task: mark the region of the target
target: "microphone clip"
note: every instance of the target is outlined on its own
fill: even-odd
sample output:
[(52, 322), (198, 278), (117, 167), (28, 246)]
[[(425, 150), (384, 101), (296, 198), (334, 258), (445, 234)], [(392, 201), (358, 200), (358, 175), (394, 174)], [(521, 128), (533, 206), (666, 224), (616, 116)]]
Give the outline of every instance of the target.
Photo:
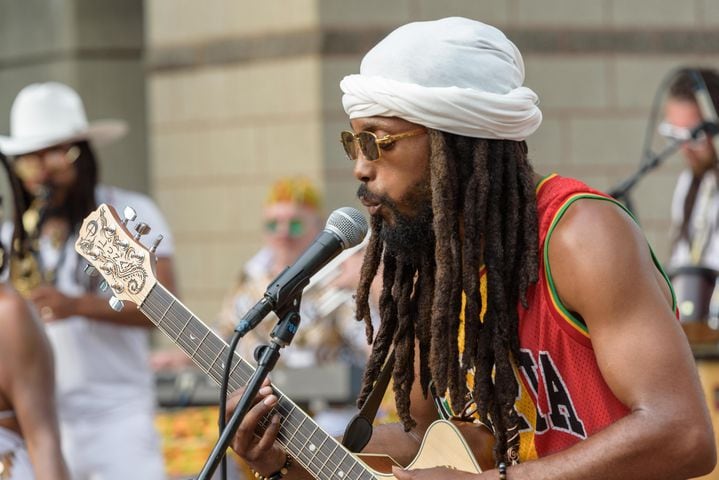
[(298, 330), (301, 321), (300, 310), (301, 298), (302, 294), (300, 293), (291, 302), (287, 302), (286, 306), (276, 312), (280, 320), (273, 329), (270, 334), (273, 343), (278, 344), (281, 348), (290, 344)]

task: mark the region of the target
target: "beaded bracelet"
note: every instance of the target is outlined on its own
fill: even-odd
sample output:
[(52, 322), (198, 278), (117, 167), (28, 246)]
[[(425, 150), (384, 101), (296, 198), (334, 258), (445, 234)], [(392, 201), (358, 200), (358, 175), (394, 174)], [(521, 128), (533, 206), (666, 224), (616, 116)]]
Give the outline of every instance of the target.
[(507, 480), (507, 471), (506, 464), (503, 462), (498, 463), (499, 480)]
[(288, 470), (292, 463), (291, 457), (288, 455), (286, 455), (286, 460), (283, 466), (279, 470), (272, 474), (266, 477), (262, 475), (253, 469), (251, 470), (257, 480), (279, 480), (283, 478), (288, 472)]

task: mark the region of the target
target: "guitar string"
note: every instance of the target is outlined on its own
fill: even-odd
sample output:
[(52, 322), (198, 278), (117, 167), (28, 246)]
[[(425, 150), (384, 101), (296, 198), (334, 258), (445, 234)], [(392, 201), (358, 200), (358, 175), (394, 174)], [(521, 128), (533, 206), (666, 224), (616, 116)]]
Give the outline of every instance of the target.
[[(219, 354), (207, 364), (207, 369), (200, 365), (207, 375), (218, 375), (214, 370), (216, 362), (225, 354), (221, 364), (224, 369), (228, 345), (189, 310), (185, 309), (190, 316), (176, 334), (168, 327), (162, 325), (163, 320), (168, 319), (168, 312), (175, 321), (181, 318), (170, 311), (175, 303), (182, 307), (181, 303), (162, 287), (157, 283), (151, 290), (158, 290), (158, 297), (167, 297), (168, 302), (164, 311), (158, 318), (157, 326), (166, 332), (191, 358), (199, 363), (199, 359), (209, 362), (209, 357), (205, 358), (201, 349), (204, 343), (208, 340), (214, 344), (219, 341)], [(307, 468), (311, 468), (314, 460), (321, 460), (319, 456), (325, 443), (330, 439), (330, 445), (335, 444), (335, 448), (328, 454), (324, 462), (318, 468), (318, 473), (322, 474), (324, 469), (330, 464), (335, 466), (330, 476), (337, 474), (342, 479), (356, 467), (360, 467), (360, 476), (355, 478), (361, 479), (367, 474), (371, 478), (376, 478), (365, 466), (335, 439), (323, 431), (319, 427), (306, 413), (302, 412), (304, 416), (296, 426), (293, 434), (287, 438), (282, 429), (278, 434), (278, 441), (285, 441), (290, 448), (293, 441), (304, 438), (303, 447), (307, 445), (315, 434), (319, 432), (324, 436), (320, 447), (314, 455), (308, 456), (306, 460), (302, 460), (303, 449), (298, 449), (295, 453), (297, 460)], [(287, 425), (292, 426), (293, 419), (292, 415), (295, 410), (302, 411), (284, 394), (278, 393), (278, 404), (272, 409), (285, 419), (283, 425), (286, 429)], [(240, 366), (254, 368), (240, 356), (236, 354), (229, 380), (229, 385), (234, 389), (239, 388), (240, 384), (233, 385), (234, 376)], [(186, 342), (183, 346), (182, 335), (184, 331), (189, 326), (195, 333), (199, 333), (197, 345)], [(314, 430), (305, 437), (299, 438), (296, 433), (304, 434), (303, 427), (306, 420), (310, 420), (309, 425), (315, 425)], [(260, 429), (266, 429), (270, 421), (269, 414), (261, 419), (259, 425)], [(154, 300), (148, 297), (142, 305), (147, 305), (147, 311), (152, 313)], [(197, 321), (206, 331), (204, 335), (194, 329), (193, 320)], [(335, 464), (331, 463), (337, 450), (344, 454)], [(250, 378), (242, 379), (244, 373), (240, 370), (238, 375), (245, 386)], [(337, 471), (346, 463), (350, 463), (349, 468), (344, 471)], [(289, 409), (284, 405), (282, 401), (289, 402)], [(194, 350), (190, 354), (190, 347), (195, 346)], [(162, 304), (158, 302), (158, 307), (162, 308)], [(156, 316), (160, 312), (155, 310)]]
[[(221, 358), (226, 358), (228, 345), (221, 338), (217, 336), (191, 312), (187, 311), (191, 318), (183, 319), (174, 313), (172, 307), (177, 301), (170, 297), (171, 302), (165, 314), (158, 318), (158, 327), (164, 326), (172, 338), (194, 359), (200, 363), (200, 359), (204, 360), (207, 366), (206, 373), (210, 375), (223, 373), (214, 371), (217, 360)], [(330, 437), (332, 440), (329, 445), (335, 444), (335, 448), (331, 452), (327, 453), (323, 463), (319, 466), (320, 472), (327, 467), (332, 469), (334, 475), (347, 463), (351, 463), (345, 474), (349, 473), (359, 462), (355, 457), (333, 438), (321, 430), (313, 420), (310, 425), (315, 424), (315, 429), (310, 433), (304, 430), (303, 425), (307, 418), (302, 418), (298, 424), (294, 424), (293, 411), (300, 408), (291, 403), (289, 409), (281, 401), (289, 399), (283, 394), (279, 394), (278, 404), (274, 409), (285, 419), (284, 426), (294, 427), (294, 433), (288, 436), (281, 431), (278, 440), (284, 440), (290, 448), (294, 442), (304, 440), (303, 447), (309, 443), (318, 431), (324, 436), (320, 445), (324, 445)], [(241, 378), (245, 374), (241, 370), (237, 371), (241, 365), (252, 368), (250, 364), (237, 354), (232, 373), (239, 373), (242, 384), (246, 385), (250, 378)], [(218, 347), (217, 342), (219, 342), (220, 354), (211, 360), (203, 355), (202, 344), (212, 342), (214, 347)], [(201, 340), (197, 345), (193, 345), (186, 341), (184, 346), (182, 335), (186, 329), (190, 329)], [(304, 460), (309, 464), (322, 460), (319, 454), (323, 453), (320, 447), (313, 455), (305, 454), (306, 459), (298, 458), (302, 454), (302, 450), (297, 451), (298, 460)], [(148, 311), (154, 310), (155, 314), (161, 313), (153, 307), (154, 299), (148, 298), (145, 302)], [(270, 422), (268, 414), (260, 422), (260, 427), (265, 430)], [(185, 321), (182, 327), (169, 321), (162, 325), (163, 320)], [(240, 384), (231, 385), (235, 379), (232, 375), (229, 382), (233, 389), (239, 388)], [(179, 332), (175, 332), (166, 326), (175, 326), (179, 328)], [(197, 326), (206, 328), (207, 332), (197, 332)], [(335, 458), (334, 453), (340, 451), (340, 458)], [(190, 355), (191, 347), (195, 347), (195, 351)], [(368, 473), (363, 467), (361, 473)], [(200, 324), (195, 326), (193, 320)], [(224, 359), (221, 366), (224, 368)], [(158, 304), (161, 310), (162, 305)]]
[[(308, 457), (309, 461), (313, 462), (325, 460), (323, 464), (321, 468), (333, 467), (331, 466), (337, 467), (341, 466), (344, 459), (338, 459), (334, 456), (334, 452), (338, 449), (337, 445), (331, 454), (327, 455), (325, 459), (322, 458), (322, 455), (315, 455), (312, 457)], [(300, 429), (300, 428), (306, 419), (303, 418), (293, 434), (285, 437), (290, 444), (296, 440), (300, 441), (304, 440), (303, 445), (307, 444), (309, 440), (316, 432), (310, 433), (308, 437), (304, 436), (305, 431)], [(196, 327), (207, 327), (200, 324), (200, 321), (195, 318), (198, 322), (198, 325), (184, 325), (180, 329), (181, 331), (187, 328), (188, 330), (198, 334), (198, 338), (200, 335)], [(284, 415), (289, 420), (285, 424), (293, 425), (292, 409), (298, 408), (295, 406), (290, 406), (290, 411)], [(216, 338), (206, 336), (205, 337), (211, 340), (215, 344), (219, 342), (225, 349), (226, 345), (220, 338), (214, 337)], [(211, 363), (210, 365), (209, 363), (211, 371), (214, 368)], [(333, 472), (337, 472), (338, 468), (333, 468)], [(325, 436), (323, 443), (324, 443), (328, 440)], [(338, 464), (335, 464), (334, 460), (338, 460)], [(191, 319), (186, 321), (191, 323)], [(349, 471), (353, 468), (351, 467), (347, 470)], [(250, 365), (245, 364), (246, 368)], [(300, 432), (300, 435), (297, 435), (297, 432)], [(174, 335), (175, 338), (179, 335)], [(315, 431), (318, 430), (316, 426)], [(174, 315), (177, 318), (181, 318)], [(225, 351), (225, 357), (227, 352)], [(323, 453), (322, 451), (317, 453)], [(243, 383), (247, 383), (246, 381)]]
[[(339, 469), (341, 469), (349, 456), (350, 462), (349, 468), (346, 469), (348, 474), (356, 465), (357, 459), (351, 456), (351, 454), (339, 445), (336, 441), (331, 441), (330, 446), (333, 442), (335, 446), (331, 453), (327, 454), (322, 465), (319, 466), (320, 470), (324, 469), (327, 467), (332, 468), (333, 474), (338, 472)], [(227, 345), (222, 339), (216, 336), (209, 336), (210, 332), (206, 325), (202, 324), (202, 322), (189, 312), (192, 316), (186, 320), (184, 325), (179, 328), (179, 332), (176, 334), (172, 332), (172, 337), (176, 342), (181, 343), (181, 335), (188, 327), (196, 333), (198, 337), (202, 334), (195, 329), (195, 325), (191, 325), (193, 319), (197, 321), (199, 327), (204, 327), (209, 332), (205, 332), (203, 343), (208, 339), (220, 342), (222, 348), (226, 350)], [(302, 444), (303, 446), (307, 445), (313, 436), (319, 431), (324, 435), (324, 439), (320, 445), (324, 445), (329, 437), (325, 432), (322, 432), (316, 424), (314, 431), (310, 433), (306, 437), (302, 435), (298, 436), (297, 433), (300, 432), (301, 434), (306, 433), (302, 430), (302, 426), (307, 417), (302, 419), (301, 421), (295, 428), (295, 432), (288, 437), (284, 435), (287, 443), (290, 444), (296, 440), (305, 440)], [(289, 411), (280, 412), (281, 415), (283, 412), (286, 419), (285, 425), (289, 424), (291, 427), (293, 423), (291, 414), (292, 415), (293, 410), (299, 408), (292, 404)], [(307, 462), (310, 463), (317, 461), (323, 461), (319, 454), (323, 451), (320, 449), (314, 456), (308, 456)], [(340, 454), (345, 453), (341, 458), (335, 458), (334, 454), (338, 450), (340, 450)], [(213, 361), (213, 363), (209, 364), (209, 370), (213, 369), (215, 360), (223, 355), (219, 354)], [(267, 425), (266, 416), (260, 425), (265, 428)], [(172, 316), (176, 320), (181, 318), (173, 313)], [(199, 344), (195, 353), (201, 352)], [(284, 405), (280, 404), (280, 410), (284, 410)], [(251, 367), (246, 361), (245, 363), (245, 367)], [(193, 354), (191, 358), (198, 358), (198, 356)], [(148, 306), (151, 310), (153, 306), (148, 303)], [(164, 319), (168, 319), (169, 315), (165, 315)], [(169, 324), (168, 325), (176, 326), (174, 323)], [(187, 350), (190, 351), (189, 344)], [(210, 375), (210, 370), (206, 372)], [(248, 380), (244, 380), (245, 385)], [(170, 328), (166, 328), (169, 332)], [(242, 358), (238, 354), (238, 358)], [(362, 467), (361, 470), (365, 470)], [(225, 352), (224, 351), (226, 357), (226, 351)]]

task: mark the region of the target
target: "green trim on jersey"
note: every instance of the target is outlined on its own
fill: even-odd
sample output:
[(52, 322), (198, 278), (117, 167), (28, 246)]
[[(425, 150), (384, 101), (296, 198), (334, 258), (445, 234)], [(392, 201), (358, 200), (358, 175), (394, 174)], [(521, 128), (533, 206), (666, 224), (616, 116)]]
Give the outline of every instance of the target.
[[(616, 200), (612, 198), (590, 193), (579, 193), (570, 196), (555, 214), (546, 235), (544, 243), (543, 252), (545, 267), (545, 272), (554, 304), (560, 309), (560, 313), (573, 323), (575, 327), (582, 331), (589, 337), (588, 329), (585, 323), (570, 312), (562, 302), (556, 290), (549, 263), (548, 253), (550, 237), (558, 223), (571, 205), (576, 201), (582, 199), (590, 199), (607, 201), (618, 206), (629, 215), (638, 226), (639, 223), (632, 213), (622, 204)], [(672, 301), (672, 310), (676, 311), (677, 305), (675, 293), (669, 278), (655, 254), (648, 241), (647, 242), (654, 265), (666, 281), (671, 293)]]

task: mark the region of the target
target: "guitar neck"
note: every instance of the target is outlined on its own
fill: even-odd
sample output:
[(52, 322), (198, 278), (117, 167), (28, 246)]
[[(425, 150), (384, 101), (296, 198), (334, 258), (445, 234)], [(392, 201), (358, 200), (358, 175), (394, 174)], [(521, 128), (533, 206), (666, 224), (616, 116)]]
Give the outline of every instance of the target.
[[(272, 412), (261, 421), (260, 427), (263, 431), (269, 424), (269, 417), (276, 412), (281, 416), (280, 430), (278, 434), (278, 441), (294, 459), (316, 478), (331, 480), (374, 479), (375, 477), (366, 466), (323, 430), (303, 411), (286, 396), (275, 388), (279, 400)], [(138, 308), (165, 334), (187, 354), (195, 364), (211, 377), (217, 384), (221, 384), (227, 359), (229, 345), (204, 323), (200, 320), (163, 286), (156, 283)], [(246, 385), (255, 371), (254, 367), (235, 352), (229, 380), (229, 390), (235, 390)]]

